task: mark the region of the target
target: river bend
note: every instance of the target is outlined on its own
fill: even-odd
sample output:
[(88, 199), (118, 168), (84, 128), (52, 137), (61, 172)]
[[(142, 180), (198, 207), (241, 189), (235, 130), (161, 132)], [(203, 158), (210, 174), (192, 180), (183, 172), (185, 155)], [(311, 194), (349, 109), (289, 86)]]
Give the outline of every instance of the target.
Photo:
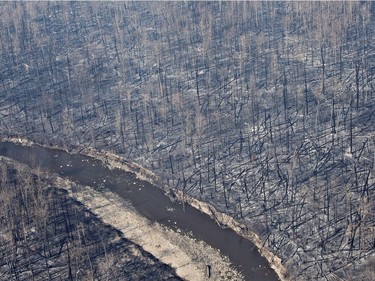
[(181, 203), (171, 201), (162, 190), (145, 181), (136, 178), (134, 174), (117, 169), (110, 169), (104, 166), (102, 162), (94, 158), (78, 154), (70, 154), (61, 150), (47, 148), (36, 145), (24, 146), (10, 142), (0, 142), (0, 155), (8, 157), (34, 168), (39, 168), (45, 171), (56, 173), (61, 177), (65, 177), (82, 185), (89, 186), (98, 190), (105, 189), (113, 192), (122, 198), (131, 202), (136, 210), (151, 221), (160, 223), (171, 228), (178, 228), (184, 232), (192, 234), (196, 238), (204, 241), (228, 257), (235, 267), (245, 275), (246, 280), (253, 281), (274, 281), (279, 280), (276, 274), (270, 267), (266, 259), (260, 255), (253, 243), (239, 235), (231, 229), (223, 229), (213, 220), (209, 216), (186, 204), (184, 212)]

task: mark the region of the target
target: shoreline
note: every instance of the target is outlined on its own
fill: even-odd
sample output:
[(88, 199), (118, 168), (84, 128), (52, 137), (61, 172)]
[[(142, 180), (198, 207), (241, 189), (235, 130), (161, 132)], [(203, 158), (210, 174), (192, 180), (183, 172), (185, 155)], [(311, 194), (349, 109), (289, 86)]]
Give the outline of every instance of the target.
[[(71, 154), (82, 154), (93, 158), (102, 161), (104, 165), (111, 169), (116, 168), (128, 172), (134, 173), (137, 178), (149, 182), (162, 190), (172, 199), (187, 203), (214, 219), (218, 224), (226, 226), (230, 228), (238, 234), (251, 242), (256, 246), (258, 251), (268, 262), (270, 266), (275, 272), (280, 280), (281, 281), (285, 281), (289, 280), (285, 276), (287, 272), (286, 268), (281, 264), (281, 258), (277, 256), (270, 250), (264, 246), (259, 236), (255, 233), (249, 230), (246, 225), (237, 221), (232, 217), (219, 211), (213, 206), (203, 201), (201, 201), (189, 195), (185, 194), (181, 190), (175, 189), (159, 181), (157, 175), (141, 166), (135, 163), (128, 161), (120, 156), (110, 152), (101, 152), (89, 147), (81, 147), (75, 146), (70, 150), (65, 148), (52, 145), (36, 143), (23, 138), (11, 138), (1, 137), (0, 141), (7, 141), (20, 144), (26, 146), (37, 145), (48, 148), (62, 150)], [(178, 275), (177, 268), (172, 265), (175, 268)]]

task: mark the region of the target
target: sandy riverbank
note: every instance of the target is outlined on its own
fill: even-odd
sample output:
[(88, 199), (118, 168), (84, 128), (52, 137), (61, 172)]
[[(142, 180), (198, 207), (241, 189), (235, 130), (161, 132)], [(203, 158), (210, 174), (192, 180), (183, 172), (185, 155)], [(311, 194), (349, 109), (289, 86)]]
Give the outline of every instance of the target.
[[(69, 191), (70, 196), (84, 204), (89, 209), (106, 223), (114, 227), (122, 232), (126, 238), (139, 245), (145, 250), (152, 254), (164, 263), (171, 265), (179, 276), (187, 280), (208, 280), (206, 265), (208, 264), (212, 265), (211, 280), (244, 280), (241, 276), (232, 266), (227, 258), (222, 256), (217, 250), (200, 241), (197, 241), (187, 235), (180, 232), (169, 229), (157, 223), (153, 223), (141, 216), (132, 208), (131, 204), (111, 192), (98, 192), (89, 187), (83, 186), (79, 186), (57, 176), (57, 182), (59, 186)], [(74, 189), (70, 188), (75, 185)]]

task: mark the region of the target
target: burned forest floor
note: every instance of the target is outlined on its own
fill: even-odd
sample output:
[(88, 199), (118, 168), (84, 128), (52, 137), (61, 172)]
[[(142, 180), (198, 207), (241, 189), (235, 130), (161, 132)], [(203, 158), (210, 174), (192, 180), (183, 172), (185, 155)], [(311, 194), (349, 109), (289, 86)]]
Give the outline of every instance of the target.
[(287, 278), (293, 280), (352, 280), (354, 276), (361, 276), (362, 280), (373, 280), (375, 247), (375, 23), (375, 2), (271, 2), (215, 2), (180, 1), (171, 3), (148, 2), (0, 2), (1, 67), (0, 72), (0, 136), (6, 138), (25, 138), (37, 143), (72, 150), (78, 148), (113, 153), (154, 172), (162, 184), (205, 202), (243, 224), (260, 237), (263, 246), (280, 258), (287, 271)]

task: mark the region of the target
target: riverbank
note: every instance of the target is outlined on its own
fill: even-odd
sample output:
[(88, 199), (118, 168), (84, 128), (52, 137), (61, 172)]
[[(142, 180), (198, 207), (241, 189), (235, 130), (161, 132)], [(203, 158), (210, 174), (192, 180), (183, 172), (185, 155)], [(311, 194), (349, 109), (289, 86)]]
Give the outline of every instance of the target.
[[(71, 153), (81, 153), (92, 157), (101, 160), (104, 164), (110, 168), (117, 168), (125, 171), (129, 171), (135, 173), (139, 179), (148, 181), (161, 188), (173, 199), (175, 199), (186, 202), (203, 212), (207, 214), (219, 224), (232, 229), (245, 238), (253, 242), (258, 247), (259, 251), (268, 261), (281, 280), (286, 280), (285, 275), (286, 271), (281, 262), (281, 260), (265, 247), (263, 247), (261, 239), (254, 233), (248, 230), (246, 226), (238, 222), (229, 216), (218, 211), (212, 206), (204, 202), (198, 200), (179, 191), (166, 186), (159, 181), (157, 176), (153, 173), (136, 164), (129, 162), (117, 155), (107, 152), (99, 152), (89, 148), (79, 148), (77, 147), (69, 150), (57, 147), (43, 145), (44, 147), (62, 149)], [(201, 266), (193, 270), (191, 269), (185, 271), (181, 268), (177, 272), (181, 277), (186, 278), (179, 274), (187, 274), (183, 272), (202, 271), (201, 277), (194, 276), (193, 280), (205, 280), (196, 278), (205, 278), (206, 270), (205, 262), (203, 261)], [(5, 140), (32, 146), (33, 143), (24, 139), (7, 139)], [(85, 195), (78, 195), (84, 198), (83, 202), (94, 202), (96, 205), (101, 203), (96, 199), (91, 199)], [(155, 257), (161, 253), (157, 253), (159, 248), (155, 246), (153, 247), (149, 245), (151, 254), (151, 250), (155, 252)], [(109, 220), (110, 225), (119, 223), (115, 221), (110, 221), (110, 219), (117, 216), (113, 215), (107, 218), (103, 218), (103, 220)], [(177, 271), (180, 266), (171, 264)], [(113, 194), (106, 194), (109, 199)], [(180, 239), (173, 239), (176, 237), (169, 237), (174, 241)], [(212, 264), (217, 264), (217, 261), (212, 261)], [(109, 210), (100, 213), (112, 212)], [(165, 233), (160, 236), (165, 238)], [(203, 251), (200, 256), (207, 252)], [(165, 263), (169, 263), (167, 258)], [(95, 204), (91, 207), (95, 208)], [(146, 229), (144, 233), (148, 233)], [(215, 253), (210, 253), (210, 256)], [(110, 206), (112, 204), (106, 204)], [(122, 227), (120, 223), (119, 227)]]
[[(83, 204), (104, 222), (121, 231), (127, 239), (139, 245), (146, 251), (152, 254), (164, 263), (169, 265), (175, 269), (178, 276), (187, 280), (208, 280), (206, 265), (212, 265), (211, 276), (212, 280), (243, 280), (241, 274), (235, 270), (228, 259), (202, 241), (197, 241), (187, 235), (163, 226), (157, 223), (153, 223), (137, 213), (132, 207), (130, 203), (126, 202), (113, 193), (108, 191), (98, 192), (87, 186), (82, 186), (74, 184), (68, 180), (56, 176), (57, 184), (69, 192), (70, 196)], [(75, 186), (74, 190), (71, 186)]]

